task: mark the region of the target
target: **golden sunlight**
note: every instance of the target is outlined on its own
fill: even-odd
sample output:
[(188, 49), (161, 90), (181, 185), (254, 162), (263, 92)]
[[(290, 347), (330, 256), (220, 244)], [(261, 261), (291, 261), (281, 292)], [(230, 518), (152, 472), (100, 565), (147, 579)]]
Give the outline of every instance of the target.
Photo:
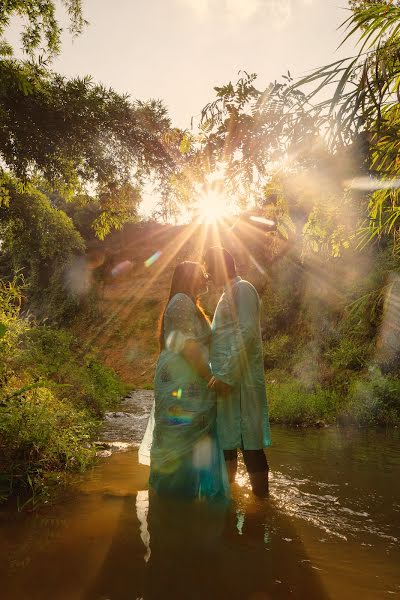
[(225, 196), (216, 190), (211, 190), (201, 196), (197, 205), (197, 210), (200, 222), (208, 224), (213, 224), (223, 219), (228, 213), (227, 201)]

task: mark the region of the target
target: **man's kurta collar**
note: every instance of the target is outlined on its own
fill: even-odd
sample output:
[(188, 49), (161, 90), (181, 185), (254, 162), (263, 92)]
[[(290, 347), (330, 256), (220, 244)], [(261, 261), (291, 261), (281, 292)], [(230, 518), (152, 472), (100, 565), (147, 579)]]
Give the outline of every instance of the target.
[(234, 285), (243, 279), (239, 276), (237, 276), (233, 278), (223, 287), (225, 293), (229, 293)]

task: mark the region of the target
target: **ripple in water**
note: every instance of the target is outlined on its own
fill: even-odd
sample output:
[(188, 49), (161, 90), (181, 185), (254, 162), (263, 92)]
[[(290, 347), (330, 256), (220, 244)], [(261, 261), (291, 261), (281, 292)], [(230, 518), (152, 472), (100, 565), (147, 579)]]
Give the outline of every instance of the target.
[[(366, 503), (374, 497), (372, 493), (364, 497), (358, 497), (353, 489), (354, 496), (348, 499), (344, 493), (347, 483), (341, 485), (306, 477), (296, 477), (290, 474), (293, 458), (289, 453), (287, 473), (278, 470), (271, 471), (271, 497), (280, 509), (289, 515), (308, 522), (331, 536), (346, 541), (350, 538), (359, 538), (361, 534), (388, 541), (393, 545), (398, 543), (398, 538), (392, 534), (390, 526), (381, 524), (377, 525)], [(102, 440), (115, 444), (113, 449), (125, 449), (130, 446), (138, 447), (144, 434), (154, 397), (152, 391), (139, 390), (132, 393), (124, 402), (120, 412), (108, 413), (101, 437)], [(243, 488), (244, 497), (249, 497), (250, 486), (244, 465), (240, 462), (237, 480), (238, 487)], [(400, 504), (393, 503), (393, 511), (400, 512)], [(319, 436), (327, 433), (322, 431)]]

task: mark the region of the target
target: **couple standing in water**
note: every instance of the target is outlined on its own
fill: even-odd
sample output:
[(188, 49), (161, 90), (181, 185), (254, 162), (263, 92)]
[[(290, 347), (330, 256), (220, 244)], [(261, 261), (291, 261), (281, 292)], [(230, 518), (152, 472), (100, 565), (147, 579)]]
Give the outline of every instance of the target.
[[(150, 486), (157, 494), (191, 498), (216, 499), (229, 497), (229, 483), (234, 481), (237, 468), (237, 451), (241, 449), (254, 494), (262, 498), (268, 494), (268, 465), (263, 448), (270, 446), (270, 437), (264, 375), (260, 321), (260, 300), (254, 287), (237, 275), (233, 256), (223, 248), (213, 247), (206, 252), (203, 265), (193, 262), (184, 262), (175, 267), (168, 302), (161, 319), (160, 336), (160, 355), (156, 366), (154, 411), (138, 456), (146, 455), (145, 445), (150, 448)], [(223, 291), (211, 325), (201, 306), (200, 297), (206, 293), (209, 279)]]

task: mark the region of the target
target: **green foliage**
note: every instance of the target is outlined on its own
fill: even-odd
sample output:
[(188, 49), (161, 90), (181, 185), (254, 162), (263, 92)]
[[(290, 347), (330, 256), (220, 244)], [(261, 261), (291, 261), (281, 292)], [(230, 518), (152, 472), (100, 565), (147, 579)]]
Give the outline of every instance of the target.
[[(150, 179), (155, 188), (162, 195), (161, 212), (169, 217), (177, 212), (176, 198), (179, 194), (179, 165), (186, 162), (182, 154), (190, 154), (191, 134), (172, 127), (165, 108), (159, 100), (135, 101), (93, 82), (90, 77), (68, 79), (49, 70), (51, 61), (60, 52), (62, 31), (57, 13), (59, 7), (54, 0), (13, 0), (0, 3), (0, 206), (8, 204), (9, 199), (2, 191), (2, 177), (11, 174), (24, 184), (37, 182), (38, 177), (48, 193), (55, 192), (65, 199), (98, 206), (92, 225), (97, 236), (102, 239), (113, 229), (119, 229), (123, 223), (137, 219), (142, 187), (146, 178)], [(22, 17), (21, 47), (30, 60), (15, 60), (11, 46), (4, 37), (7, 27), (14, 17)], [(81, 0), (61, 0), (69, 19), (69, 31), (74, 36), (81, 34), (87, 23), (83, 17)]]
[(14, 487), (37, 485), (44, 473), (51, 471), (65, 471), (82, 470), (94, 459), (94, 451), (90, 445), (90, 438), (94, 430), (95, 422), (86, 411), (76, 409), (68, 402), (59, 399), (48, 389), (35, 389), (0, 406), (0, 446), (2, 450), (1, 469), (3, 479), (7, 477), (11, 493)]
[(311, 391), (304, 388), (301, 384), (294, 380), (290, 380), (283, 383), (279, 383), (275, 382), (267, 385), (267, 394), (271, 421), (277, 423), (283, 423), (293, 425), (318, 425), (321, 420), (327, 423), (334, 422), (336, 415), (338, 398), (334, 393), (319, 387)]
[(262, 302), (261, 309), (261, 320), (263, 332), (266, 340), (268, 341), (276, 335), (286, 333), (289, 328), (293, 331), (296, 326), (295, 322), (299, 317), (299, 313), (304, 272), (300, 263), (296, 262), (296, 258), (292, 253), (280, 260), (279, 264), (274, 265), (269, 269), (267, 280), (260, 294)]
[(63, 387), (63, 397), (68, 399), (76, 406), (89, 407), (93, 413), (99, 416), (103, 414), (107, 407), (114, 405), (126, 390), (112, 370), (99, 363), (94, 354), (90, 352), (82, 354), (80, 350), (80, 342), (69, 331), (42, 326), (36, 326), (28, 330), (21, 340), (24, 350), (23, 354), (18, 363), (19, 367), (29, 371), (32, 379), (49, 380), (67, 387)]
[(264, 341), (264, 359), (268, 373), (269, 389), (274, 401), (273, 418), (281, 422), (296, 423), (335, 419), (355, 382), (365, 379), (368, 369), (375, 364), (380, 364), (397, 376), (398, 355), (391, 348), (386, 349), (387, 343), (383, 333), (388, 330), (389, 342), (395, 343), (398, 336), (396, 328), (398, 291), (397, 282), (398, 259), (392, 255), (389, 249), (362, 255), (351, 249), (335, 259), (330, 251), (300, 255), (299, 246), (293, 245), (287, 255), (267, 269), (265, 288), (261, 290), (262, 306), (261, 322)]
[[(49, 70), (49, 62), (59, 52), (61, 33), (56, 13), (56, 3), (52, 0), (14, 0), (0, 5), (0, 160), (0, 207), (9, 205), (10, 199), (7, 193), (7, 176), (12, 175), (24, 186), (31, 182), (49, 193), (55, 191), (65, 199), (97, 204), (99, 210), (94, 218), (93, 228), (99, 237), (103, 238), (114, 228), (120, 228), (123, 222), (136, 219), (144, 177), (151, 176), (162, 184), (166, 182), (173, 171), (174, 159), (179, 153), (179, 143), (175, 141), (175, 155), (171, 148), (166, 149), (163, 140), (171, 125), (161, 101), (131, 102), (127, 96), (93, 83), (90, 77), (67, 79)], [(14, 60), (11, 46), (2, 37), (11, 18), (17, 16), (23, 17), (22, 48), (29, 55), (30, 61)], [(70, 19), (70, 32), (74, 35), (80, 34), (85, 24), (82, 14), (81, 0), (62, 0)], [(40, 49), (48, 55), (34, 62), (35, 53)]]
[[(216, 99), (203, 107), (200, 126), (201, 132), (199, 139), (201, 145), (197, 159), (199, 163), (203, 161), (208, 173), (216, 170), (221, 163), (224, 167), (224, 173), (221, 179), (222, 188), (225, 195), (230, 193), (235, 197), (238, 206), (246, 205), (258, 196), (271, 177), (271, 167), (275, 161), (281, 160), (284, 154), (291, 155), (293, 166), (302, 160), (302, 149), (296, 144), (300, 138), (308, 145), (308, 154), (310, 155), (317, 133), (313, 120), (307, 115), (303, 105), (304, 94), (296, 89), (294, 93), (289, 90), (290, 72), (286, 77), (287, 83), (272, 83), (263, 91), (258, 90), (254, 84), (257, 75), (244, 72), (235, 84), (229, 83), (220, 87), (215, 87)], [(296, 117), (296, 128), (294, 128), (294, 113)]]
[(263, 188), (263, 196), (262, 205), (265, 211), (265, 216), (276, 224), (276, 232), (286, 240), (293, 237), (296, 231), (296, 223), (294, 218), (296, 210), (299, 205), (299, 189), (296, 190), (296, 195), (291, 195), (289, 190), (287, 189), (286, 182), (283, 176), (274, 175)]
[[(61, 30), (56, 15), (56, 3), (52, 0), (4, 0), (0, 7), (0, 54), (7, 54), (11, 52), (11, 47), (3, 37), (5, 30), (9, 24), (11, 17), (19, 16), (24, 18), (24, 25), (21, 35), (22, 49), (32, 58), (36, 50), (45, 48), (50, 58), (59, 53), (60, 47)], [(85, 24), (82, 14), (81, 0), (62, 0), (70, 20), (70, 32), (74, 35), (79, 35), (82, 31)]]
[[(359, 242), (360, 248), (372, 241), (376, 241), (386, 237), (392, 240), (394, 245), (394, 251), (398, 254), (400, 250), (398, 238), (399, 229), (400, 199), (398, 182), (400, 173), (400, 142), (398, 133), (400, 126), (400, 103), (393, 106), (383, 106), (380, 112), (382, 123), (376, 125), (378, 131), (371, 136), (371, 173), (382, 179), (369, 197), (368, 212), (368, 219), (359, 234)], [(397, 96), (400, 98), (400, 88)], [(399, 67), (399, 81), (400, 79), (400, 65)], [(398, 46), (400, 50), (400, 39)]]
[(154, 388), (154, 384), (152, 383), (146, 383), (142, 385), (141, 384), (141, 388), (147, 390), (153, 390)]
[(112, 370), (102, 365), (91, 351), (81, 352), (77, 339), (69, 332), (27, 322), (19, 316), (21, 296), (17, 281), (5, 282), (0, 280), (0, 321), (4, 327), (0, 342), (0, 479), (2, 483), (0, 494), (30, 490), (33, 497), (49, 477), (49, 473), (83, 469), (91, 462), (95, 454), (90, 443), (98, 419), (108, 407), (112, 407), (125, 392), (125, 388)]
[(371, 6), (376, 5), (386, 5), (386, 6), (391, 4), (396, 5), (400, 5), (399, 0), (349, 0), (349, 4), (352, 10), (356, 11), (358, 10), (362, 10)]
[[(160, 101), (138, 102), (132, 103), (128, 98), (102, 86), (94, 84), (90, 77), (68, 79), (37, 66), (12, 60), (1, 60), (0, 65), (0, 115), (2, 123), (0, 138), (0, 156), (5, 166), (18, 178), (25, 181), (33, 175), (42, 177), (50, 188), (57, 190), (70, 200), (75, 194), (88, 196), (115, 219), (121, 211), (127, 211), (132, 203), (131, 215), (138, 202), (137, 190), (142, 183), (142, 177), (151, 173), (159, 176), (170, 169), (174, 159), (164, 150), (162, 139), (170, 125), (165, 109)], [(20, 87), (21, 76), (30, 88), (26, 94)]]
[(83, 252), (85, 248), (83, 240), (74, 227), (72, 222), (63, 211), (53, 208), (44, 194), (29, 186), (23, 194), (12, 181), (8, 179), (6, 186), (11, 199), (9, 207), (0, 207), (0, 235), (2, 242), (0, 249), (0, 275), (5, 277), (12, 273), (19, 273), (24, 277), (25, 285), (24, 290), (29, 296), (31, 310), (40, 318), (49, 318), (54, 321), (65, 320), (76, 312), (80, 299), (68, 286), (68, 270)]
[(389, 376), (383, 376), (377, 369), (371, 371), (368, 376), (353, 383), (350, 389), (347, 402), (340, 415), (340, 420), (346, 422), (352, 422), (362, 426), (369, 425), (384, 425), (389, 426), (398, 424), (400, 419), (400, 379)]
[(333, 368), (339, 371), (349, 370), (358, 371), (367, 366), (373, 349), (372, 344), (364, 344), (360, 343), (360, 340), (348, 337), (342, 338), (337, 346), (326, 353), (325, 357), (329, 359)]
[(315, 105), (315, 110), (319, 115), (319, 122), (330, 125), (333, 145), (351, 140), (354, 133), (364, 129), (369, 130), (373, 122), (379, 125), (383, 122), (381, 110), (383, 106), (390, 106), (397, 103), (396, 91), (399, 85), (398, 76), (400, 72), (400, 64), (397, 54), (400, 33), (399, 20), (400, 7), (379, 2), (354, 10), (349, 18), (342, 25), (347, 32), (342, 43), (352, 36), (358, 35), (358, 52), (356, 56), (343, 59), (316, 70), (310, 75), (296, 82), (292, 89), (298, 89), (305, 85), (313, 84), (311, 91), (307, 95), (307, 102), (313, 101), (320, 91), (336, 84), (333, 95), (326, 97)]
[[(371, 191), (370, 201), (364, 216), (364, 223), (359, 232), (359, 242), (360, 248), (385, 236), (392, 236), (397, 252), (399, 224), (399, 199), (398, 188), (400, 143), (398, 133), (399, 126), (400, 72), (400, 3), (375, 0), (354, 0), (351, 4), (353, 11), (343, 25), (346, 31), (343, 42), (352, 36), (358, 36), (358, 51), (356, 55), (318, 69), (292, 86), (292, 91), (311, 85), (311, 91), (307, 93), (307, 105), (315, 104), (310, 110), (310, 118), (316, 118), (318, 125), (328, 131), (330, 147), (335, 150), (346, 144), (358, 143), (362, 137), (368, 148), (370, 174), (378, 180), (367, 182), (366, 191)], [(318, 102), (318, 94), (322, 89), (325, 97)]]
[(285, 365), (288, 366), (288, 360), (291, 360), (292, 356), (291, 348), (292, 342), (288, 334), (281, 334), (263, 342), (264, 364), (265, 368), (274, 368)]
[(316, 203), (313, 208), (303, 229), (304, 241), (305, 250), (310, 249), (314, 252), (322, 252), (329, 256), (336, 258), (342, 255), (344, 251), (350, 247), (350, 240), (352, 236), (354, 224), (348, 219), (341, 219), (341, 207), (337, 197), (328, 197), (322, 201)]
[[(267, 393), (271, 422), (293, 425), (317, 425), (338, 422), (345, 425), (370, 426), (397, 426), (400, 421), (400, 380), (394, 377), (382, 375), (379, 370), (371, 368), (369, 372), (353, 377), (347, 389), (328, 389), (317, 385), (312, 389), (306, 388), (299, 382), (281, 373), (278, 380), (273, 379), (275, 371), (268, 374)], [(345, 373), (343, 369), (340, 373), (341, 380), (345, 377)]]

